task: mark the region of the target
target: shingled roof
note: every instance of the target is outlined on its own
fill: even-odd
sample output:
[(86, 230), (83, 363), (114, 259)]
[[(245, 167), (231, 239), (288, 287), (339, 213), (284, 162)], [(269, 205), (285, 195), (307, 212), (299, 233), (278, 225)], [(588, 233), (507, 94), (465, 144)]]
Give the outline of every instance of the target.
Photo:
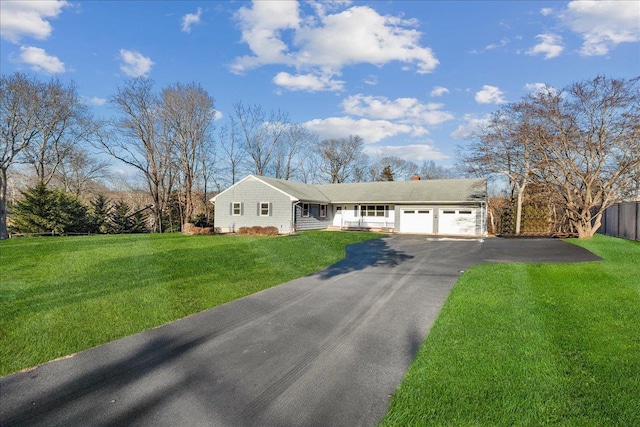
[(409, 181), (377, 182), (350, 183), (315, 185), (283, 180), (267, 177), (249, 175), (267, 184), (300, 201), (323, 203), (409, 203), (464, 202), (486, 200), (486, 179), (452, 179)]

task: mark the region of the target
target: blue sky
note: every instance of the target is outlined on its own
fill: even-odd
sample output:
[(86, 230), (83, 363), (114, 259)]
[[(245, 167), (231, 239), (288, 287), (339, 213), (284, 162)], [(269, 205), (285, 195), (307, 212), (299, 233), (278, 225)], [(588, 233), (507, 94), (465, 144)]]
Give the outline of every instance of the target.
[(54, 77), (75, 82), (82, 97), (100, 118), (114, 114), (107, 100), (128, 77), (149, 76), (159, 88), (177, 82), (199, 82), (215, 99), (221, 125), (237, 101), (287, 112), (292, 122), (304, 124), (324, 138), (358, 134), (364, 138), (367, 152), (373, 159), (391, 154), (413, 161), (433, 160), (444, 167), (455, 163), (455, 150), (467, 134), (502, 104), (515, 101), (545, 83), (559, 88), (600, 74), (627, 78), (640, 75), (640, 1), (551, 1), (388, 1), (301, 1), (215, 2), (203, 1), (85, 1), (17, 2), (3, 0), (0, 4), (1, 42), (1, 73), (30, 72), (45, 80)]

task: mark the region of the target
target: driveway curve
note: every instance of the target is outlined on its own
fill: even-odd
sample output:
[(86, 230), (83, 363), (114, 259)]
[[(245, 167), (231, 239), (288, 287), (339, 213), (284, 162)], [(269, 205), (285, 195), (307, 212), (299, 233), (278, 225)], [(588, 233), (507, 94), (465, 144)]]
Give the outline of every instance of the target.
[(243, 426), (374, 426), (386, 412), (389, 396), (396, 390), (460, 274), (474, 264), (493, 262), (575, 262), (600, 260), (596, 256), (579, 247), (554, 239), (429, 240), (422, 236), (393, 236), (349, 246), (346, 259), (316, 273), (159, 327), (0, 379), (0, 426), (38, 425)]

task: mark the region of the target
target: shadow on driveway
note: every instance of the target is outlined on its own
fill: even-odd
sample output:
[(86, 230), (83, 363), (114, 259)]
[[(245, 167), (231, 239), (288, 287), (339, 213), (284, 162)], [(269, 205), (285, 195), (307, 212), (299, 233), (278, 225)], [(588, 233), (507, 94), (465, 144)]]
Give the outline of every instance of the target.
[(415, 257), (390, 247), (388, 238), (380, 238), (350, 245), (346, 249), (346, 258), (317, 273), (321, 279), (329, 279), (339, 275), (346, 274), (350, 272), (363, 270), (367, 268), (380, 266), (389, 267), (394, 267)]

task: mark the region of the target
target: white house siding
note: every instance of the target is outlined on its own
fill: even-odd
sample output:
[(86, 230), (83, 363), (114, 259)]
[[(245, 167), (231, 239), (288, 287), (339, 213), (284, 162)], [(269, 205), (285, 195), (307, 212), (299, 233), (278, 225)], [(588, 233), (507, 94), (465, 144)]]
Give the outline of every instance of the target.
[[(255, 179), (247, 179), (230, 188), (218, 196), (215, 203), (215, 227), (219, 227), (222, 232), (236, 232), (240, 227), (263, 226), (276, 226), (281, 234), (293, 233), (292, 214), (292, 202), (289, 196)], [(232, 215), (232, 205), (235, 201), (242, 203), (242, 213), (238, 216)], [(270, 204), (269, 216), (260, 216), (260, 206), (262, 202)]]
[[(333, 226), (345, 229), (350, 228), (358, 228), (393, 229), (395, 225), (395, 208), (393, 204), (371, 203), (370, 205), (382, 205), (387, 206), (386, 212), (386, 216), (364, 216), (360, 215), (360, 204), (339, 204), (333, 205), (333, 214), (334, 212)], [(338, 213), (338, 207), (340, 207), (340, 213)]]
[(296, 230), (301, 231), (306, 230), (325, 229), (331, 225), (333, 221), (333, 206), (329, 204), (326, 204), (325, 218), (320, 216), (320, 204), (316, 203), (309, 203), (309, 215), (305, 217), (302, 211), (304, 202), (297, 202), (295, 206), (296, 224)]

